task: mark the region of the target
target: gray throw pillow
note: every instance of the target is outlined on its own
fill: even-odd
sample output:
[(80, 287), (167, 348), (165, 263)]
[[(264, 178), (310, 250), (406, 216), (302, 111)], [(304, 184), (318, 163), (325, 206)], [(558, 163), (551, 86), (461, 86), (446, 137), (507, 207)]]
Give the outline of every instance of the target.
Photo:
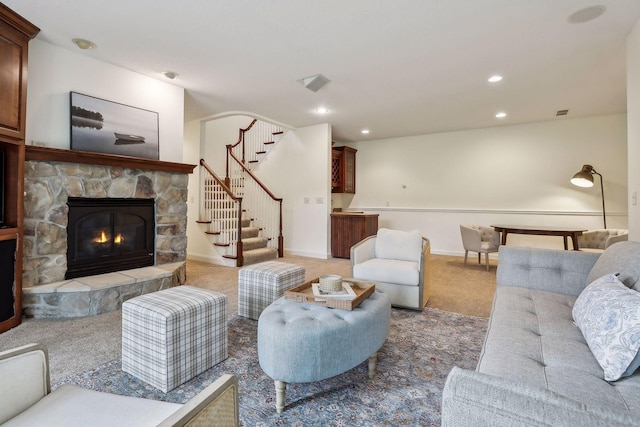
[(591, 351), (603, 370), (605, 380), (614, 381), (634, 373), (640, 362), (639, 354), (640, 346), (640, 293), (627, 288), (613, 275), (605, 275), (587, 286), (576, 300), (572, 310), (573, 319), (583, 335)]
[(640, 283), (638, 283), (640, 276), (640, 242), (630, 241), (616, 243), (606, 249), (595, 263), (587, 279), (587, 283), (591, 283), (602, 276), (609, 274), (617, 274), (619, 280), (628, 287), (640, 292)]

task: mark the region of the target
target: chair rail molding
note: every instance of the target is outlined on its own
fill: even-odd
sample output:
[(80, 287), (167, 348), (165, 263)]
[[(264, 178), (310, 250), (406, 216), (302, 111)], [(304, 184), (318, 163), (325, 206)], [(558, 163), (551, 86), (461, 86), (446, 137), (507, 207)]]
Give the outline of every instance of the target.
[[(540, 210), (513, 210), (491, 209), (444, 208), (430, 208), (408, 207), (350, 207), (343, 212), (415, 212), (440, 213), (477, 214), (510, 215), (540, 215), (563, 216), (602, 216), (602, 211), (562, 211)], [(628, 216), (628, 212), (607, 212), (607, 216), (617, 216), (621, 217)]]

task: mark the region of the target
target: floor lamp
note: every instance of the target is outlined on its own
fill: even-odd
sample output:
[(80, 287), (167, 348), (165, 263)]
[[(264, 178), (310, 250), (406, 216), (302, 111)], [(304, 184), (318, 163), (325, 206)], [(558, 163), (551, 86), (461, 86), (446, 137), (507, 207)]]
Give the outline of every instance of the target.
[(603, 180), (602, 175), (595, 170), (592, 165), (583, 165), (582, 170), (574, 174), (570, 181), (573, 184), (580, 187), (591, 187), (594, 185), (594, 181), (593, 174), (600, 176), (600, 181), (602, 200), (602, 209), (604, 226), (605, 230), (607, 228), (606, 221), (605, 199), (604, 197)]

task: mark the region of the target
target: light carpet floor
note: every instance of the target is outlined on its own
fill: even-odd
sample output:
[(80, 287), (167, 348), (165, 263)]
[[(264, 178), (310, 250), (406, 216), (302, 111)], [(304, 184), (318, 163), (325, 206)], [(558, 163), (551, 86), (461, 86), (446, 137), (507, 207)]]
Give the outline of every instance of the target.
[[(0, 351), (35, 342), (45, 344), (49, 350), (51, 379), (55, 383), (75, 373), (81, 372), (118, 358), (121, 354), (121, 311), (86, 318), (45, 320), (41, 319), (25, 319), (21, 325), (0, 335)], [(426, 307), (473, 316), (488, 317), (495, 288), (495, 263), (488, 273), (484, 267), (471, 262), (465, 266), (461, 257), (431, 255), (431, 268), (432, 294)], [(187, 284), (210, 289), (223, 293), (228, 296), (228, 311), (230, 316), (237, 313), (237, 286), (238, 268), (220, 266), (194, 261), (187, 261)], [(305, 266), (307, 281), (325, 274), (338, 274), (344, 277), (350, 277), (350, 261), (346, 259), (321, 259), (293, 256), (286, 256), (279, 260)]]

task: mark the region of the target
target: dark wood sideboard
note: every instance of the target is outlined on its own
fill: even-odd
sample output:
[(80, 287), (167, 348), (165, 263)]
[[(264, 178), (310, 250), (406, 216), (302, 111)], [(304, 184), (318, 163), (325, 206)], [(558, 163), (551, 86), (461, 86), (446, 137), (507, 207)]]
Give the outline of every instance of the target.
[(331, 214), (331, 246), (332, 256), (338, 258), (350, 258), (350, 249), (352, 246), (365, 238), (376, 234), (378, 229), (378, 214), (351, 213), (349, 212), (336, 212)]

